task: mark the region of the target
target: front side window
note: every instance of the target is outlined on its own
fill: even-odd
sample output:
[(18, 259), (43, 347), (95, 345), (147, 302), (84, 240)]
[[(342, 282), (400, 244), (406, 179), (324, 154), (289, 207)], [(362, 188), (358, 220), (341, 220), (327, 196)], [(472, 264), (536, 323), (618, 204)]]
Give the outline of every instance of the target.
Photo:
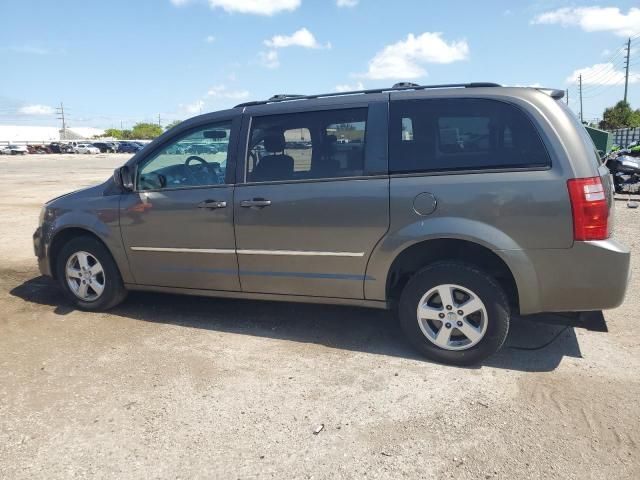
[(482, 99), (429, 99), (392, 102), (390, 125), (390, 173), (485, 169), (490, 168), (549, 166), (550, 162), (548, 154), (532, 122), (517, 108), (507, 103)]
[(247, 159), (246, 180), (252, 182), (333, 178), (363, 175), (367, 108), (332, 110), (253, 117)]
[(206, 186), (224, 184), (226, 174), (228, 149), (231, 130), (231, 122), (205, 126), (170, 143), (138, 167), (138, 190), (152, 190)]

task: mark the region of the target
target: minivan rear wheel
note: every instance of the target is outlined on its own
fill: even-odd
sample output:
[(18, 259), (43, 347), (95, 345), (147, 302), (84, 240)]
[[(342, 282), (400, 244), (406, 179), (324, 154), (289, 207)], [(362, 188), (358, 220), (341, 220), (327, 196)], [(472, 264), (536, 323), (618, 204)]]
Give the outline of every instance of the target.
[(455, 262), (444, 262), (431, 265), (417, 272), (408, 282), (402, 292), (399, 304), (399, 315), (401, 326), (410, 343), (427, 358), (442, 363), (457, 365), (469, 365), (482, 361), (500, 349), (506, 338), (509, 329), (510, 313), (509, 303), (506, 294), (493, 277), (471, 265)]
[(67, 299), (79, 309), (93, 311), (102, 311), (110, 309), (123, 301), (127, 293), (125, 289), (117, 266), (110, 253), (104, 245), (94, 238), (87, 236), (81, 236), (70, 240), (61, 249), (56, 259), (56, 277)]

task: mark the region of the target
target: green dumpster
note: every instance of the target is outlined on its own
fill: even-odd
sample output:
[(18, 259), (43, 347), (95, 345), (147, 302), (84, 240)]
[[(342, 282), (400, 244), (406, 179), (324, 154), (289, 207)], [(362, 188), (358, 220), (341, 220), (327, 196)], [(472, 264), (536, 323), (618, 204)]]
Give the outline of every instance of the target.
[(597, 150), (607, 154), (611, 150), (613, 142), (613, 137), (612, 133), (591, 127), (585, 126), (585, 128), (590, 136), (595, 145)]

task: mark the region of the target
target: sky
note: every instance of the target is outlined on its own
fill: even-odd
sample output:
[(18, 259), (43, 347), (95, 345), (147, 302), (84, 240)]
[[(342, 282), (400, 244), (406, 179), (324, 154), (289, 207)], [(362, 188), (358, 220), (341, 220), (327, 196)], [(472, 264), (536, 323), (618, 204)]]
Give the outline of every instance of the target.
[(338, 0), (0, 0), (0, 125), (60, 125), (55, 109), (63, 102), (69, 126), (128, 128), (140, 121), (167, 123), (226, 108), (245, 101), (263, 99), (279, 93), (308, 94), (390, 86), (399, 81), (432, 84), (489, 81), (507, 85), (538, 86), (569, 89), (569, 106), (579, 112), (577, 77), (582, 72), (585, 121), (601, 117), (603, 109), (623, 98), (625, 43), (632, 36), (629, 102), (640, 109), (640, 7), (635, 0), (608, 2), (549, 0), (518, 1)]

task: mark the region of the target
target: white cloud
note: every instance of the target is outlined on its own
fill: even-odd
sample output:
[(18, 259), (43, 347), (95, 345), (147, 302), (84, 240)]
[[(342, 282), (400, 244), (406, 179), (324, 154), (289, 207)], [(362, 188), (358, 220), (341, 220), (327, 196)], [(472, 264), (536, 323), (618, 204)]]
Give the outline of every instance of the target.
[(339, 7), (355, 7), (359, 2), (359, 0), (336, 0), (336, 5)]
[(205, 40), (206, 43), (211, 43), (215, 42), (216, 39), (215, 36), (211, 35), (207, 35), (209, 36), (206, 36), (204, 40)]
[[(623, 70), (616, 70), (615, 65), (611, 63), (603, 63), (601, 64), (596, 64), (590, 67), (575, 70), (570, 76), (566, 78), (566, 83), (573, 83), (577, 81), (579, 75), (582, 75), (582, 81), (583, 85), (623, 85), (625, 81), (625, 75)], [(640, 73), (629, 72), (629, 83), (636, 83), (640, 82)]]
[(403, 40), (385, 47), (380, 51), (369, 61), (368, 71), (361, 76), (372, 79), (411, 79), (426, 76), (427, 72), (422, 66), (427, 63), (449, 63), (467, 59), (469, 54), (469, 47), (465, 39), (448, 43), (441, 38), (441, 32), (426, 32), (416, 36), (411, 33)]
[(260, 62), (265, 68), (273, 69), (278, 68), (280, 64), (277, 50), (270, 50), (265, 52), (259, 52), (259, 56)]
[(301, 0), (207, 0), (212, 9), (221, 8), (229, 13), (245, 13), (270, 16), (283, 11), (294, 11), (300, 6)]
[(618, 7), (602, 7), (594, 6), (592, 7), (562, 8), (537, 15), (531, 22), (533, 24), (558, 24), (565, 27), (570, 26), (577, 26), (588, 32), (602, 31), (615, 33), (620, 36), (630, 36), (640, 31), (640, 8), (630, 8), (625, 15)]
[(206, 94), (206, 98), (218, 98), (238, 100), (247, 98), (249, 96), (249, 92), (246, 90), (230, 90), (224, 85), (217, 85), (210, 88)]
[(186, 5), (191, 0), (170, 0), (172, 4), (178, 7)]
[(359, 90), (364, 90), (364, 86), (362, 82), (358, 82), (354, 85), (346, 84), (340, 84), (335, 86), (335, 91), (339, 92), (343, 92)]
[(201, 113), (204, 106), (204, 101), (202, 100), (198, 100), (193, 103), (185, 105), (180, 104), (182, 105), (179, 106), (183, 108), (183, 110), (190, 114), (197, 114)]
[(231, 106), (239, 100), (243, 100), (250, 96), (250, 92), (246, 90), (235, 90), (229, 89), (224, 83), (210, 87), (208, 90), (201, 98), (189, 104), (179, 104), (179, 108), (180, 112), (193, 115), (198, 114), (205, 110), (211, 111)]
[(51, 115), (55, 113), (54, 108), (46, 105), (36, 104), (31, 105), (27, 105), (22, 107), (18, 109), (18, 114), (29, 115)]
[(289, 36), (283, 35), (276, 35), (269, 39), (264, 41), (265, 45), (271, 48), (284, 48), (293, 46), (297, 46), (316, 49), (321, 48), (329, 48), (332, 46), (328, 43), (325, 47), (318, 43), (313, 34), (307, 28), (301, 28)]

